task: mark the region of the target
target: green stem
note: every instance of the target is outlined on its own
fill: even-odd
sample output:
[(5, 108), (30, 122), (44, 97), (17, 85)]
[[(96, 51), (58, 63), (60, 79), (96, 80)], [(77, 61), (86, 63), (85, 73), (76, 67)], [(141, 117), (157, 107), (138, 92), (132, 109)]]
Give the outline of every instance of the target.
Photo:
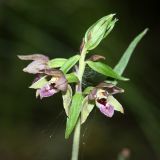
[[(72, 155), (71, 160), (78, 160), (79, 151), (80, 137), (81, 123), (80, 118), (79, 118), (74, 131), (73, 143), (72, 150)], [(79, 83), (77, 87), (76, 87), (80, 93), (82, 90), (82, 78), (84, 73), (85, 67), (85, 61), (86, 51), (84, 48), (81, 53), (81, 56), (79, 62), (79, 68), (78, 73)]]
[(80, 138), (80, 134), (81, 126), (80, 119), (79, 119), (76, 125), (74, 132), (73, 143), (73, 144), (72, 148), (73, 146), (72, 151), (72, 159), (70, 160), (78, 160), (79, 148)]
[(79, 69), (78, 76), (80, 83), (82, 82), (82, 78), (84, 73), (85, 67), (85, 62), (86, 50), (84, 49), (81, 54), (81, 56), (79, 62)]

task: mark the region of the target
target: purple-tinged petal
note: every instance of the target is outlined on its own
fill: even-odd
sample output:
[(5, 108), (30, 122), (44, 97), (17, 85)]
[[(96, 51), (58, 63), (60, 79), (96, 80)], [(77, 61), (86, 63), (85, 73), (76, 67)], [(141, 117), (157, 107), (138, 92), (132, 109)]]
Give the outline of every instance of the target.
[(45, 85), (45, 86), (38, 90), (38, 94), (39, 94), (41, 99), (45, 97), (49, 97), (53, 95), (59, 91), (59, 89), (58, 91), (55, 87), (54, 89), (54, 85), (53, 87), (51, 83), (50, 85), (49, 84)]
[(64, 75), (60, 77), (55, 83), (55, 87), (60, 90), (65, 92), (67, 90), (68, 84), (67, 80)]
[(114, 86), (111, 94), (123, 93), (124, 91), (125, 90), (116, 86)]
[(103, 82), (102, 82), (95, 87), (100, 88), (112, 88), (116, 85), (115, 84)]
[(25, 72), (27, 72), (32, 74), (43, 73), (43, 69), (44, 71), (47, 67), (46, 64), (41, 62), (42, 61), (34, 61), (30, 63), (27, 67), (22, 70)]
[(112, 117), (114, 113), (114, 109), (113, 106), (112, 106), (108, 104), (104, 105), (106, 106), (102, 105), (101, 105), (99, 109), (100, 109), (101, 113), (102, 113), (108, 117)]
[(22, 60), (27, 60), (40, 61), (46, 62), (50, 59), (46, 56), (41, 54), (34, 54), (30, 55), (18, 55), (18, 58)]
[(93, 89), (88, 96), (89, 101), (90, 100), (94, 100), (96, 97), (97, 92), (97, 88), (93, 88)]
[(123, 89), (116, 86), (115, 85), (115, 84), (108, 83), (104, 82), (101, 83), (95, 87), (100, 88), (102, 88), (106, 90), (109, 94), (113, 94), (122, 93), (125, 91)]

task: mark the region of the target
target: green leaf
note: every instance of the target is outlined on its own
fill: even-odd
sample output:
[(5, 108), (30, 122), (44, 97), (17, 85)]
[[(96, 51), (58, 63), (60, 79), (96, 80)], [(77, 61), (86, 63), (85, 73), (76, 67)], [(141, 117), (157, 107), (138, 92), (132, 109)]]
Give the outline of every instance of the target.
[(102, 40), (110, 33), (114, 26), (117, 20), (118, 19), (114, 19), (115, 14), (111, 14), (107, 16), (105, 16), (100, 19), (89, 28), (86, 33), (84, 38), (85, 42), (85, 46), (86, 50), (91, 50), (97, 47)]
[(129, 80), (127, 78), (123, 77), (118, 74), (109, 66), (101, 62), (97, 62), (87, 61), (86, 63), (88, 64), (90, 68), (91, 68), (97, 72), (102, 74), (108, 77), (114, 78), (120, 80), (125, 80), (123, 81)]
[(72, 89), (70, 85), (68, 85), (67, 91), (62, 93), (63, 103), (64, 108), (67, 116), (69, 115), (69, 109), (71, 104), (72, 96)]
[(83, 98), (82, 94), (77, 92), (74, 96), (73, 96), (71, 105), (69, 113), (69, 117), (67, 119), (66, 129), (65, 136), (66, 139), (69, 138), (69, 137), (73, 130), (76, 124), (82, 108), (82, 102), (84, 98)]
[(76, 55), (72, 57), (71, 56), (68, 60), (67, 58), (66, 64), (65, 62), (60, 69), (61, 70), (65, 73), (66, 73), (77, 63), (80, 58), (80, 55)]
[(81, 119), (81, 124), (83, 124), (87, 119), (90, 113), (93, 109), (95, 105), (95, 104), (92, 103), (88, 101), (88, 96), (86, 96), (82, 103)]
[(47, 78), (46, 80), (46, 76), (45, 76), (41, 78), (30, 86), (29, 88), (36, 89), (42, 88), (42, 87), (48, 83)]
[(95, 87), (90, 86), (86, 88), (85, 89), (83, 92), (84, 95), (86, 95), (90, 93), (93, 89)]
[(63, 66), (61, 65), (65, 65), (63, 64), (68, 60), (64, 58), (56, 58), (54, 59), (53, 59), (48, 62), (48, 66), (51, 68), (57, 68)]
[(78, 78), (74, 72), (72, 72), (74, 73), (66, 74), (66, 78), (69, 84), (70, 83), (78, 82)]
[(124, 110), (121, 104), (112, 96), (108, 96), (107, 101), (107, 102), (115, 108), (113, 109), (122, 113), (124, 113)]
[(123, 75), (122, 74), (124, 71), (130, 59), (133, 52), (137, 45), (147, 32), (149, 30), (147, 29), (146, 29), (138, 35), (130, 44), (126, 51), (124, 53), (117, 65), (115, 66), (114, 71), (118, 73), (119, 75)]

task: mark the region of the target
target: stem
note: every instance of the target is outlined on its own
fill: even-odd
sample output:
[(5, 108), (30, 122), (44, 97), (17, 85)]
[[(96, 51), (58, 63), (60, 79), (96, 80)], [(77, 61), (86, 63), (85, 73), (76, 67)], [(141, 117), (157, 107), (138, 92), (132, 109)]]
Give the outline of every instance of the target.
[[(80, 117), (79, 118), (76, 125), (74, 132), (73, 142), (72, 151), (72, 155), (71, 160), (78, 160), (79, 151), (80, 137), (81, 124)], [(84, 73), (85, 67), (85, 60), (86, 52), (85, 48), (84, 48), (81, 53), (81, 56), (79, 62), (79, 66), (78, 73), (79, 83), (76, 88), (77, 88), (76, 91), (82, 92), (82, 78)]]
[(73, 146), (72, 151), (72, 156), (71, 160), (78, 160), (79, 149), (80, 137), (80, 131), (81, 127), (80, 118), (77, 123), (74, 131), (73, 145), (72, 148)]

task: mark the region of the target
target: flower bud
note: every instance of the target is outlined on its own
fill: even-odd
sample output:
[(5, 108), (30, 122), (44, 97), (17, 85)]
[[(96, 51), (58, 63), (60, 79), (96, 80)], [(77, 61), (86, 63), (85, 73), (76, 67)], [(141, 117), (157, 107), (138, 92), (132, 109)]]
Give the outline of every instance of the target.
[(99, 20), (88, 29), (86, 33), (84, 38), (85, 44), (85, 46), (83, 46), (87, 49), (85, 50), (91, 50), (97, 47), (100, 42), (110, 33), (114, 26), (117, 20), (118, 19), (114, 19), (114, 15), (116, 14), (111, 14), (109, 15), (104, 17)]

